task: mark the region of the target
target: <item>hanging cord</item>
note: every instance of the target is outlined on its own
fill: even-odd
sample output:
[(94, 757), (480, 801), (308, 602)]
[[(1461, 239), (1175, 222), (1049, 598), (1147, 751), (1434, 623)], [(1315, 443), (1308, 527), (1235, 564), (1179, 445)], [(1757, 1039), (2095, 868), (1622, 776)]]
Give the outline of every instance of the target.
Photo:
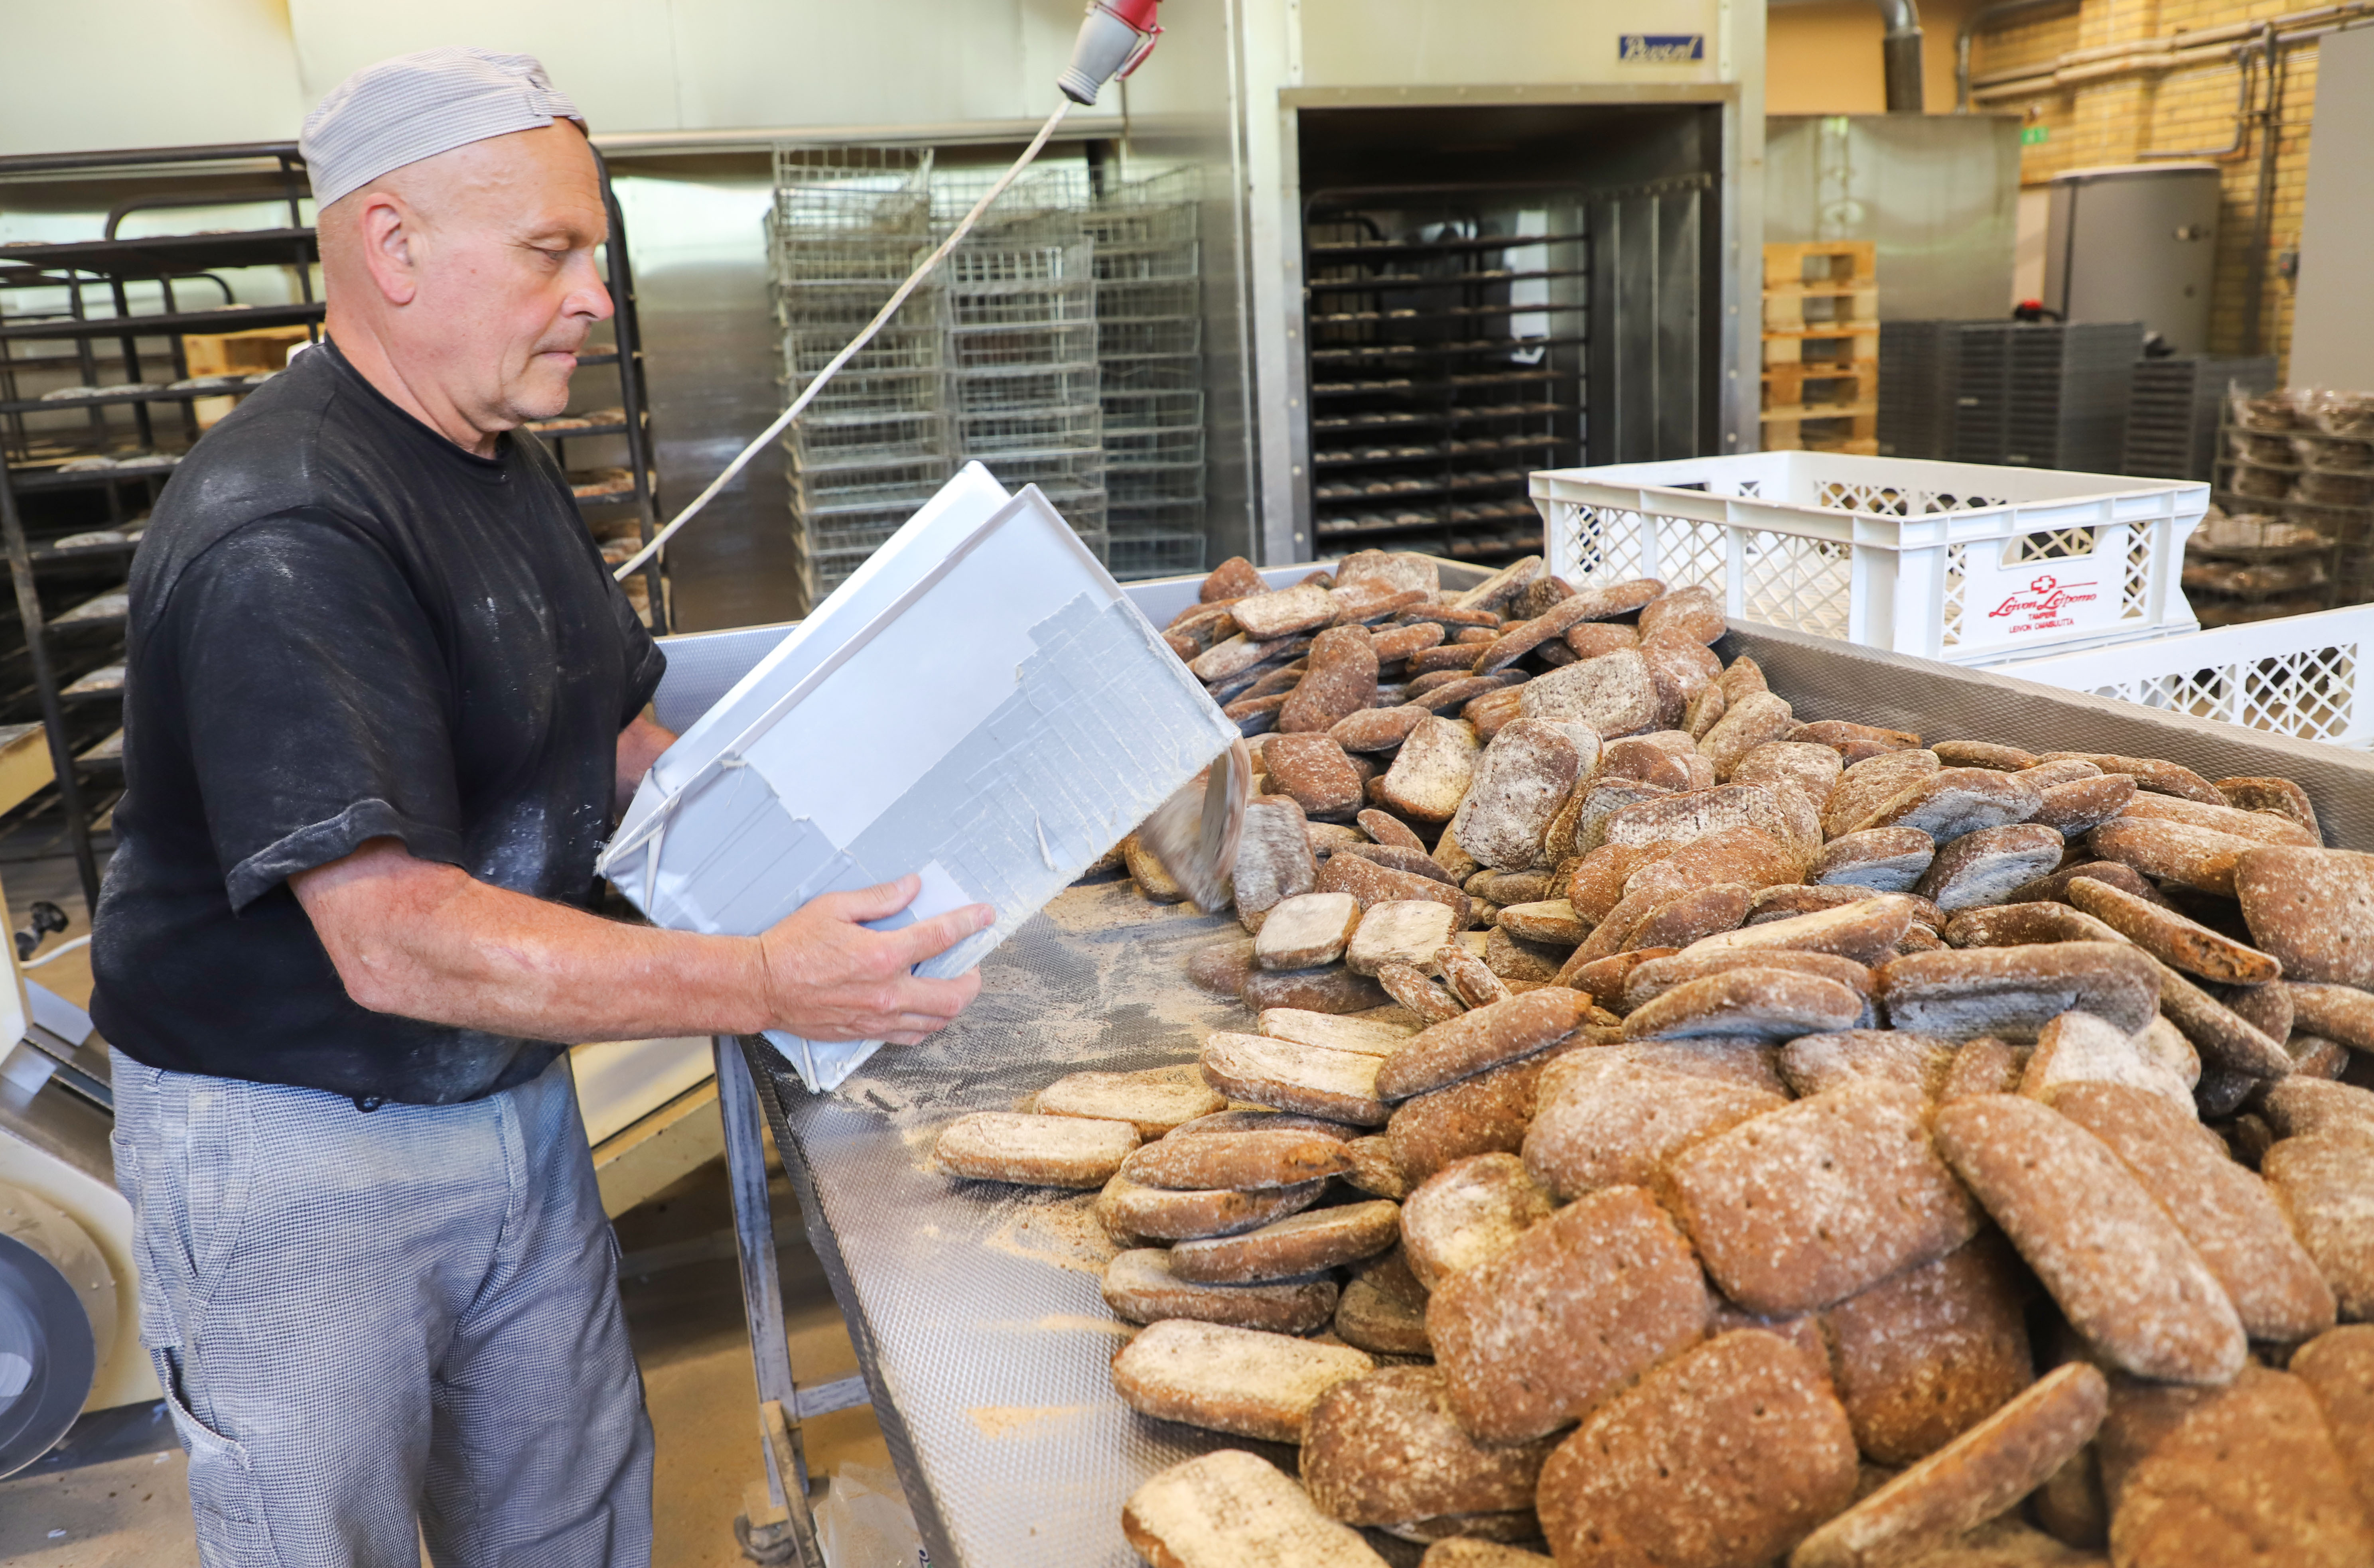
[(868, 344), (922, 283), (968, 234), (998, 197), (1039, 155), (1072, 105), (1067, 98), (1060, 102), (1018, 159), (995, 181), (934, 251), (908, 276), (873, 320), (809, 381), (779, 417), (740, 451), (715, 479), (644, 545), (613, 572), (620, 581), (641, 568), (676, 532), (719, 494), (765, 446), (776, 439), (809, 404), (827, 383)]
[(19, 969), (28, 969), (41, 966), (70, 953), (80, 950), (90, 942), (92, 937), (88, 933), (62, 943), (46, 953), (20, 963)]

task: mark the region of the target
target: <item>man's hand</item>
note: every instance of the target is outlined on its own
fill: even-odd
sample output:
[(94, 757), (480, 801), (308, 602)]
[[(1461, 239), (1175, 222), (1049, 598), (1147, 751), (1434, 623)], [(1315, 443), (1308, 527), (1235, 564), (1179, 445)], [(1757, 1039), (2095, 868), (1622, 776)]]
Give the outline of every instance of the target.
[(995, 911), (989, 904), (970, 905), (889, 932), (871, 930), (860, 922), (882, 919), (908, 907), (921, 888), (920, 877), (912, 875), (858, 892), (820, 895), (758, 938), (766, 972), (766, 1009), (775, 1026), (817, 1040), (883, 1038), (894, 1044), (913, 1045), (951, 1022), (980, 990), (977, 971), (951, 979), (921, 978), (908, 973), (911, 967), (994, 923)]

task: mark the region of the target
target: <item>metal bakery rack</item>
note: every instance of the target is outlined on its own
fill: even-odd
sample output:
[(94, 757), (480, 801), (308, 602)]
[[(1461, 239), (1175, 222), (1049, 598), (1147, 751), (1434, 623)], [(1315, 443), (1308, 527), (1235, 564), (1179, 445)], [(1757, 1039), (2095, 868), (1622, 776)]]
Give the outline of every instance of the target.
[[(1285, 1462), (1291, 1451), (1135, 1415), (1114, 1394), (1107, 1363), (1130, 1330), (1103, 1304), (1091, 1195), (955, 1180), (932, 1169), (929, 1141), (940, 1125), (973, 1109), (1004, 1109), (1064, 1071), (1135, 1070), (1190, 1064), (1206, 1030), (1244, 1022), (1241, 1008), (1194, 990), (1182, 973), (1189, 952), (1240, 930), (1232, 919), (1144, 903), (1122, 883), (1075, 884), (983, 962), (981, 996), (957, 1024), (918, 1047), (885, 1050), (836, 1094), (810, 1096), (770, 1047), (723, 1036), (716, 1044), (747, 1312), (757, 1350), (761, 1458), (784, 1518), (758, 1527), (768, 1560), (821, 1565), (807, 1530), (798, 1425), (803, 1416), (871, 1400), (934, 1568), (1139, 1568), (1118, 1526), (1123, 1502), (1148, 1476), (1179, 1460), (1222, 1446), (1250, 1447)], [(1752, 655), (1804, 718), (1839, 718), (2044, 750), (2071, 744), (2172, 759), (2211, 777), (2286, 775), (2306, 787), (2333, 844), (2374, 845), (2374, 756), (1779, 628), (1736, 622), (1719, 652)], [(850, 1327), (863, 1378), (803, 1388), (788, 1358), (764, 1176), (770, 1133), (798, 1198), (803, 1223)], [(672, 724), (703, 709), (785, 633), (770, 627), (673, 638), (659, 717)], [(1194, 578), (1132, 584), (1129, 591), (1158, 624), (1195, 597)], [(1418, 1549), (1369, 1534), (1389, 1562), (1415, 1563)], [(1447, 587), (1481, 579), (1476, 568), (1444, 562)], [(1280, 585), (1310, 569), (1299, 565), (1264, 574)]]
[[(112, 201), (100, 238), (0, 246), (0, 531), (13, 576), (23, 652), (1, 666), (8, 687), (0, 722), (38, 718), (46, 731), (56, 800), (87, 898), (95, 904), (100, 881), (93, 836), (103, 831), (122, 783), (121, 727), (126, 576), (150, 508), (173, 469), (228, 406), (275, 372), (193, 374), (192, 350), (215, 333), (315, 339), (323, 318), (305, 169), (291, 142), (0, 158), (0, 180), (34, 212), (58, 203), (47, 191), (98, 185)], [(566, 458), (571, 442), (622, 442), (627, 462), (570, 474), (590, 527), (623, 560), (623, 538), (649, 539), (656, 521), (646, 400), (623, 225), (605, 173), (614, 241), (605, 248), (616, 345), (580, 356), (581, 367), (617, 366), (617, 388), (592, 415), (565, 415), (532, 427)], [(163, 212), (237, 213), (245, 227), (178, 234), (125, 234)], [(665, 630), (664, 592), (655, 566), (629, 587), (656, 629)]]

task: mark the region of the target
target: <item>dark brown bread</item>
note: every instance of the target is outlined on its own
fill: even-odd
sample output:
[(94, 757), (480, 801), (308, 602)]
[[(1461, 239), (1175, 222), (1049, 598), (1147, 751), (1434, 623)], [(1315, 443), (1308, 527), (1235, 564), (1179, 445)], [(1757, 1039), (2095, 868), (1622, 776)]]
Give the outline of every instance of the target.
[(2302, 1379), (2249, 1363), (2228, 1387), (2193, 1388), (2121, 1383), (2114, 1388), (2101, 1436), (2102, 1468), (2112, 1512), (2109, 1541), (2113, 1563), (2146, 1568), (2228, 1568), (2246, 1562), (2297, 1568), (2357, 1568), (2374, 1558), (2374, 1541), (2315, 1401)]
[(1366, 909), (1382, 903), (1425, 899), (1443, 904), (1453, 912), (1455, 929), (1463, 929), (1472, 918), (1474, 903), (1465, 893), (1430, 875), (1395, 870), (1357, 855), (1333, 854), (1319, 870), (1315, 879), (1314, 891), (1348, 893)]
[(1447, 942), (1437, 950), (1432, 959), (1451, 994), (1471, 1009), (1482, 1009), (1509, 1000), (1513, 992), (1495, 973), (1460, 942)]
[(2304, 1137), (2321, 1131), (2356, 1129), (2374, 1136), (2374, 1094), (2354, 1085), (2330, 1082), (2304, 1076), (2296, 1076), (2266, 1088), (2259, 1102), (2259, 1110), (2276, 1138), (2284, 1139)]
[(1257, 971), (1248, 976), (1240, 993), (1242, 1000), (1257, 1012), (1278, 1008), (1288, 1008), (1339, 1014), (1365, 1012), (1387, 1004), (1390, 1000), (1373, 979), (1336, 965), (1324, 968), (1297, 971)]
[(2256, 945), (2280, 960), (2288, 979), (2374, 989), (2374, 856), (2306, 848), (2252, 847), (2241, 852), (2235, 864), (2234, 892)]
[(2225, 896), (2234, 896), (2236, 859), (2241, 854), (2264, 848), (2255, 840), (2165, 820), (2121, 816), (2095, 827), (2086, 837), (2086, 844), (2097, 856), (2126, 865), (2148, 878)]
[(2040, 763), (2069, 758), (2088, 761), (2108, 774), (2132, 775), (2143, 790), (2213, 804), (2226, 804), (2225, 797), (2202, 776), (2166, 759), (2133, 757), (2109, 754), (2089, 754), (2072, 752), (2050, 752), (2039, 755)]
[(1822, 805), (1821, 825), (1826, 837), (1839, 837), (1855, 830), (1866, 816), (1922, 779), (1939, 772), (1943, 765), (1933, 752), (1908, 748), (1874, 756), (1847, 766)]
[(1690, 637), (1701, 644), (1713, 644), (1727, 629), (1720, 600), (1702, 584), (1675, 588), (1642, 607), (1638, 623), (1643, 639), (1661, 634)]
[(1752, 1118), (1668, 1159), (1660, 1185), (1725, 1294), (1754, 1312), (1782, 1315), (1821, 1308), (1861, 1293), (1888, 1275), (1944, 1257), (1975, 1235), (1983, 1217), (1930, 1142), (1924, 1096), (1901, 1085), (1863, 1081)]
[(1964, 833), (1945, 845), (1911, 891), (1950, 913), (2002, 901), (2015, 888), (2051, 870), (2062, 859), (2064, 844), (2057, 830), (2037, 824), (2016, 823)]
[(2097, 1369), (2081, 1362), (2061, 1367), (1944, 1448), (1896, 1478), (1810, 1536), (1791, 1554), (1790, 1568), (1885, 1568), (1906, 1562), (2009, 1510), (2080, 1452), (2101, 1424), (2108, 1403), (2108, 1384)]
[(1921, 736), (1915, 733), (1843, 720), (1822, 720), (1803, 725), (1794, 738), (1809, 743), (1834, 747), (1844, 745), (1875, 744), (1892, 750), (1916, 749), (1921, 746)]
[(1817, 803), (1826, 800), (1843, 772), (1839, 754), (1831, 747), (1798, 740), (1780, 740), (1755, 748), (1734, 764), (1732, 776), (1734, 782), (1759, 784), (1780, 782), (1792, 783)]
[(1111, 1366), (1115, 1389), (1132, 1409), (1151, 1416), (1268, 1441), (1298, 1443), (1310, 1408), (1327, 1387), (1374, 1369), (1369, 1357), (1359, 1351), (1271, 1333), (1183, 1319), (1168, 1319), (1150, 1326), (1115, 1353)]
[(1119, 1316), (1144, 1325), (1169, 1319), (1188, 1319), (1289, 1334), (1309, 1333), (1331, 1323), (1337, 1305), (1338, 1287), (1331, 1279), (1312, 1278), (1249, 1284), (1211, 1284), (1183, 1281), (1173, 1271), (1171, 1252), (1162, 1248), (1137, 1248), (1122, 1251), (1106, 1267), (1102, 1288), (1103, 1299)]
[(2069, 899), (2078, 909), (2098, 919), (2169, 965), (2215, 982), (2240, 985), (2262, 985), (2282, 977), (2282, 965), (2271, 955), (2234, 941), (2172, 910), (2160, 907), (2108, 883), (2091, 878), (2078, 878), (2068, 883)]
[(1432, 717), (1431, 710), (1420, 705), (1406, 703), (1386, 708), (1372, 708), (1339, 720), (1327, 732), (1348, 753), (1371, 753), (1396, 749), (1422, 720)]
[(2056, 784), (2042, 790), (2039, 806), (2028, 820), (2051, 828), (2070, 840), (2079, 838), (2094, 828), (2119, 816), (2138, 797), (2134, 779), (2125, 775), (2106, 775)]
[(2077, 877), (2093, 877), (2165, 908), (2176, 907), (2155, 884), (2133, 869), (2110, 860), (2090, 860), (2066, 865), (2047, 876), (2014, 891), (2010, 897), (2019, 902), (2047, 900), (2067, 903), (2066, 884)]
[(1119, 1170), (1140, 1140), (1136, 1128), (1127, 1121), (979, 1111), (950, 1123), (936, 1139), (934, 1152), (939, 1164), (952, 1175), (976, 1179), (1079, 1188), (1099, 1188)]
[[(1644, 1005), (1681, 985), (1738, 968), (1774, 968), (1816, 976), (1848, 987), (1868, 998), (1873, 983), (1870, 969), (1853, 960), (1831, 954), (1785, 949), (1749, 948), (1726, 951), (1680, 952), (1645, 960), (1610, 977), (1622, 987), (1622, 1012)], [(1637, 953), (1618, 956), (1637, 957)]]
[(1781, 1095), (1725, 1080), (1656, 1070), (1606, 1049), (1572, 1052), (1545, 1071), (1537, 1092), (1537, 1110), (1523, 1141), (1524, 1168), (1562, 1201), (1610, 1187), (1650, 1185), (1669, 1158), (1702, 1141), (1789, 1103)]
[(1549, 825), (1589, 759), (1561, 726), (1540, 720), (1517, 719), (1502, 725), (1482, 755), (1451, 825), (1463, 848), (1487, 866), (1521, 871), (1534, 865)]
[(1608, 1401), (1559, 1446), (1544, 1468), (1536, 1502), (1559, 1568), (1733, 1568), (1770, 1562), (1852, 1500), (1859, 1470), (1847, 1420), (1813, 1360), (1785, 1340), (1760, 1329), (1729, 1332), (1644, 1375), (1638, 1386)]
[(1117, 1244), (1127, 1248), (1153, 1241), (1174, 1241), (1238, 1235), (1299, 1212), (1317, 1201), (1325, 1183), (1252, 1193), (1226, 1190), (1192, 1192), (1146, 1188), (1117, 1173), (1101, 1189), (1093, 1209), (1102, 1229)]
[(1248, 559), (1240, 556), (1230, 557), (1213, 569), (1200, 585), (1198, 596), (1200, 604), (1210, 605), (1217, 602), (1235, 600), (1266, 591), (1266, 585)]
[(1405, 1260), (1417, 1280), (1431, 1292), (1453, 1274), (1482, 1263), (1511, 1245), (1527, 1229), (1548, 1216), (1553, 1207), (1550, 1192), (1535, 1181), (1517, 1156), (1504, 1153), (1476, 1155), (1452, 1163), (1413, 1190), (1403, 1205), (1400, 1222)]
[(1313, 891), (1317, 870), (1310, 847), (1305, 813), (1299, 803), (1286, 796), (1263, 796), (1248, 802), (1232, 875), (1235, 901), (1240, 923), (1257, 934), (1268, 911), (1286, 899)]
[(2160, 794), (2139, 795), (2126, 814), (2141, 818), (2160, 818), (2280, 846), (2321, 848), (2318, 835), (2282, 813), (2246, 811), (2224, 804), (2212, 804)]
[(1200, 1073), (1214, 1088), (1240, 1101), (1360, 1127), (1382, 1126), (1390, 1113), (1373, 1093), (1381, 1059), (1366, 1053), (1308, 1046), (1268, 1036), (1215, 1031), (1205, 1039), (1198, 1059)]
[(1957, 948), (2010, 947), (2069, 942), (2126, 942), (2121, 932), (2069, 904), (2039, 901), (2002, 904), (1964, 910), (1954, 917), (1942, 934), (1947, 944)]
[(2286, 1369), (2307, 1385), (2322, 1413), (2337, 1451), (2350, 1475), (2357, 1497), (2369, 1520), (2374, 1520), (2374, 1325), (2347, 1325), (2326, 1331), (2295, 1353)]
[(2227, 803), (2240, 810), (2279, 813), (2321, 837), (2316, 812), (2304, 789), (2288, 778), (2237, 777), (2217, 780), (2215, 786)]
[(2154, 1095), (2116, 1083), (2079, 1083), (2063, 1087), (2050, 1097), (2054, 1109), (2096, 1136), (2120, 1158), (2177, 1224), (2231, 1300), (2245, 1331), (2254, 1340), (2294, 1344), (2323, 1331), (2333, 1323), (2334, 1301), (2314, 1261), (2294, 1237), (2274, 1196), (2258, 1176), (2231, 1159), (2221, 1141), (2188, 1115)]
[(1816, 884), (1862, 886), (1875, 892), (1904, 892), (1911, 890), (1932, 865), (1937, 848), (1929, 835), (1912, 827), (1885, 827), (1840, 837), (1828, 842), (1808, 873), (1808, 880)]
[(1216, 942), (1197, 949), (1190, 954), (1185, 967), (1191, 983), (1210, 995), (1238, 1000), (1248, 983), (1258, 971), (1252, 939)]
[(1709, 1036), (1753, 1036), (1778, 1040), (1854, 1026), (1869, 1004), (1865, 993), (1819, 976), (1782, 968), (1740, 967), (1686, 982), (1632, 1010), (1624, 1020), (1627, 1039), (1684, 1038)]
[(1201, 1136), (1175, 1141), (1165, 1139), (1134, 1150), (1120, 1167), (1132, 1180), (1149, 1187), (1193, 1190), (1222, 1188), (1254, 1190), (1287, 1187), (1346, 1173), (1351, 1164), (1340, 1140), (1322, 1134), (1290, 1130), (1257, 1131)]
[(1316, 1505), (1329, 1515), (1355, 1525), (1391, 1525), (1451, 1515), (1531, 1511), (1538, 1474), (1554, 1443), (1547, 1439), (1509, 1446), (1483, 1446), (1463, 1432), (1451, 1411), (1442, 1372), (1433, 1366), (1391, 1366), (1336, 1385), (1322, 1395), (1304, 1428), (1299, 1476)]
[(2016, 1094), (2030, 1054), (2028, 1048), (2011, 1046), (2002, 1040), (1982, 1036), (1963, 1043), (1936, 1097), (1941, 1104), (1973, 1094)]
[(1273, 790), (1296, 801), (1312, 817), (1347, 816), (1360, 805), (1363, 783), (1343, 747), (1326, 733), (1275, 735), (1261, 755)]
[[(2294, 1071), (2294, 1062), (2280, 1041), (2290, 1033), (2290, 1021), (2286, 1018), (2284, 1036), (2271, 1035), (2164, 965), (2161, 968), (2160, 1010), (2194, 1047), (2207, 1069), (2253, 1081), (2286, 1078)], [(2260, 990), (2288, 989), (2288, 987), (2260, 987)]]
[(1335, 1334), (1347, 1343), (1380, 1355), (1431, 1355), (1426, 1323), (1428, 1295), (1408, 1267), (1399, 1246), (1354, 1266), (1354, 1277), (1345, 1288), (1335, 1318)]
[(1960, 949), (1920, 954), (1893, 960), (1878, 969), (1875, 983), (1891, 1022), (1898, 1026), (1964, 1040), (1984, 1034), (2015, 1042), (2032, 1040), (2044, 1023), (2064, 1012), (2082, 1009), (2130, 1033), (2141, 1030), (2158, 1009), (2161, 969), (2153, 959), (2129, 945), (2103, 942), (2060, 942), (2009, 948)]
[(1683, 1235), (1649, 1193), (1635, 1187), (1596, 1192), (1557, 1211), (1494, 1259), (1453, 1277), (1428, 1302), (1427, 1331), (1443, 1372), (1451, 1410), (1467, 1433), (1486, 1443), (1509, 1444), (1539, 1438), (1573, 1420), (1658, 1361), (1703, 1336), (1710, 1306), (1702, 1276)]
[(1425, 853), (1426, 845), (1412, 828), (1389, 813), (1370, 808), (1356, 813), (1355, 824), (1379, 845), (1404, 848)]
[(1032, 1108), (1038, 1114), (1124, 1121), (1135, 1128), (1141, 1139), (1153, 1140), (1193, 1119), (1224, 1110), (1226, 1101), (1203, 1084), (1135, 1073), (1080, 1072), (1066, 1075), (1037, 1093)]
[(1935, 743), (1930, 747), (1945, 766), (1955, 767), (1981, 767), (2014, 772), (2035, 766), (2039, 759), (2032, 754), (2010, 746), (1981, 741), (1948, 741)]
[(1916, 1090), (1933, 1101), (1939, 1097), (1960, 1047), (1941, 1037), (1897, 1030), (1852, 1029), (1840, 1032), (1809, 1035), (1792, 1040), (1780, 1050), (1780, 1070), (1791, 1089), (1800, 1096), (1810, 1096), (1866, 1078), (1898, 1083)]
[[(1869, 965), (1885, 958), (1901, 940), (1919, 910), (1915, 901), (1902, 895), (1871, 895), (1816, 910), (1749, 924), (1738, 930), (1708, 937), (1684, 950), (1687, 956), (1744, 951), (1791, 950), (1829, 954)], [(1863, 890), (1807, 889), (1826, 893)]]
[[(1484, 961), (1487, 969), (1505, 981), (1527, 980), (1544, 983), (1555, 983), (1574, 944), (1537, 941), (1511, 930), (1503, 908), (1501, 922), (1487, 933)], [(1557, 908), (1571, 908), (1559, 901)]]
[[(1740, 825), (1710, 832), (1686, 844), (1644, 847), (1639, 860), (1624, 875), (1622, 892), (1627, 896), (1638, 895), (1651, 908), (1699, 888), (1725, 884), (1742, 884), (1753, 890), (1797, 881), (1804, 862), (1768, 830), (1755, 825)], [(1578, 914), (1595, 919), (1598, 911), (1577, 906)], [(1573, 880), (1580, 883), (1583, 874), (1579, 865)]]
[(1884, 826), (1907, 826), (1923, 831), (1941, 843), (1977, 831), (2023, 821), (2039, 806), (2042, 792), (2014, 776), (1982, 768), (1941, 768), (1877, 804), (1845, 831), (1863, 831)]
[(1355, 1165), (1344, 1179), (1351, 1187), (1377, 1197), (1397, 1201), (1405, 1197), (1412, 1185), (1392, 1155), (1389, 1139), (1380, 1132), (1350, 1141), (1348, 1146)]
[(2369, 1193), (2367, 1173), (2374, 1168), (2374, 1135), (2347, 1127), (2334, 1127), (2308, 1135), (2286, 1139), (2273, 1146), (2262, 1161), (2261, 1171), (2291, 1222), (2292, 1229), (2322, 1272), (2345, 1320), (2362, 1321), (2374, 1316), (2374, 1193)]
[(1464, 1002), (1428, 978), (1422, 969), (1410, 964), (1394, 963), (1380, 965), (1375, 978), (1392, 999), (1428, 1025), (1460, 1016), (1465, 1010)]
[[(1234, 1236), (1185, 1241), (1172, 1247), (1168, 1255), (1170, 1272), (1180, 1281), (1213, 1284), (1247, 1284), (1310, 1275), (1389, 1250), (1398, 1237), (1399, 1216), (1396, 1204), (1381, 1200), (1310, 1210)], [(1334, 1304), (1330, 1296), (1328, 1316), (1332, 1316)]]
[(2247, 1340), (2232, 1305), (2191, 1243), (2120, 1158), (2098, 1138), (2039, 1102), (2016, 1095), (1983, 1094), (1953, 1101), (1937, 1111), (1933, 1132), (1941, 1152), (2029, 1264), (2071, 1322), (2110, 1363), (2141, 1375), (2179, 1382), (2211, 1384), (2229, 1381), (2247, 1356)]
[(1386, 1131), (1396, 1162), (1413, 1183), (1423, 1180), (1452, 1161), (1472, 1154), (1519, 1150), (1534, 1110), (1536, 1088), (1540, 1073), (1556, 1051), (1521, 1060), (1415, 1097), (1395, 1107)]
[(2374, 1053), (2374, 993), (2351, 986), (2301, 980), (2276, 988), (2289, 1004), (2295, 1027), (2336, 1041), (2356, 1051)]
[(1428, 1026), (1387, 1058), (1377, 1077), (1378, 1093), (1387, 1100), (1404, 1100), (1535, 1053), (1568, 1039), (1587, 1022), (1591, 1003), (1587, 994), (1550, 986), (1477, 1009), (1456, 1019)]
[[(1330, 855), (1350, 854), (1393, 870), (1425, 877), (1450, 886), (1458, 886), (1456, 879), (1421, 848), (1376, 843), (1344, 842), (1328, 850)], [(1372, 810), (1360, 815), (1384, 815)]]
[(1371, 803), (1381, 805), (1405, 819), (1431, 824), (1449, 822), (1467, 790), (1480, 747), (1472, 724), (1431, 714), (1410, 728), (1388, 772), (1370, 786)]
[(2000, 1236), (1988, 1233), (1936, 1262), (1907, 1270), (1830, 1309), (1822, 1318), (1838, 1389), (1863, 1453), (1879, 1464), (1907, 1464), (1937, 1451), (2016, 1396), (2034, 1377), (2023, 1311), (2029, 1288), (2024, 1269)]

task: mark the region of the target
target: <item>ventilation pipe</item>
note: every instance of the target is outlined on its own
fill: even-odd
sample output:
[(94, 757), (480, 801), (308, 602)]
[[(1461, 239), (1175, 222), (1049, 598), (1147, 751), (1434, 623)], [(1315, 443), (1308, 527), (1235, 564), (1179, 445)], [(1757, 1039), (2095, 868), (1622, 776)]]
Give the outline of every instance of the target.
[(1922, 65), (1922, 35), (1916, 0), (1876, 0), (1886, 27), (1883, 43), (1886, 108), (1889, 113), (1922, 113), (1924, 109)]

